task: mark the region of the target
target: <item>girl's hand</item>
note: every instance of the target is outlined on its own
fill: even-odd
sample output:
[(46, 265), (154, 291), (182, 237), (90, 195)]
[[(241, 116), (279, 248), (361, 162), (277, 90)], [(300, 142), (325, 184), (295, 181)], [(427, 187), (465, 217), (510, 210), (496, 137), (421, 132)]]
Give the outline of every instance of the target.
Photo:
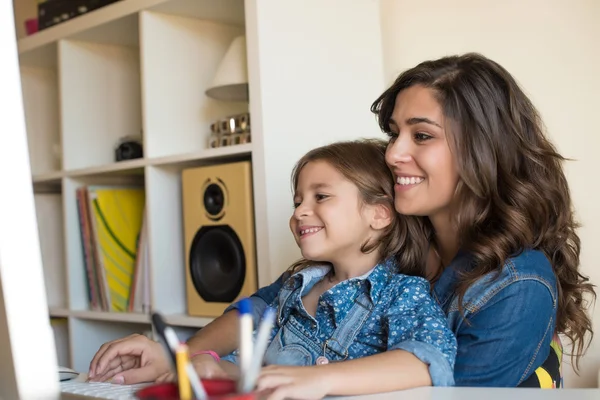
[(200, 379), (201, 378), (212, 379), (229, 378), (228, 374), (215, 360), (211, 355), (207, 354), (201, 354), (192, 358), (191, 361)]
[[(217, 379), (224, 379), (231, 378), (225, 370), (216, 362), (212, 356), (208, 355), (198, 355), (192, 359), (192, 363), (200, 379), (206, 379), (210, 378)], [(176, 382), (176, 374), (173, 372), (167, 372), (156, 378), (156, 383), (167, 382)]]
[(323, 398), (330, 392), (329, 381), (327, 377), (326, 371), (318, 366), (295, 367), (279, 366), (274, 365), (263, 368), (257, 382), (257, 389), (259, 392), (264, 391), (266, 394), (266, 400), (282, 400), (286, 398), (291, 398), (307, 400), (319, 400)]

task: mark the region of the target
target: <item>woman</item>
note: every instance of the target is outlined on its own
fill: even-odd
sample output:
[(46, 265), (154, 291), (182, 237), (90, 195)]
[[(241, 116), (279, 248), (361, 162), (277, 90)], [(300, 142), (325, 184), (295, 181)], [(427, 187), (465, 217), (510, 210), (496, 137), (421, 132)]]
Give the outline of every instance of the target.
[[(445, 312), (458, 343), (454, 382), (460, 386), (530, 386), (543, 362), (557, 358), (551, 350), (552, 338), (560, 332), (573, 343), (575, 367), (586, 346), (586, 335), (592, 333), (591, 321), (585, 312), (584, 298), (587, 293), (595, 295), (593, 287), (579, 271), (580, 240), (577, 234), (568, 185), (561, 164), (564, 159), (544, 135), (537, 111), (509, 73), (500, 65), (478, 54), (465, 54), (422, 63), (404, 73), (373, 103), (372, 110), (378, 117), (380, 127), (390, 137), (385, 159), (397, 180), (395, 206), (400, 214), (420, 220), (423, 232), (409, 239), (429, 241), (429, 251), (424, 254), (416, 245), (410, 267), (416, 275), (422, 274), (432, 283), (433, 293)], [(91, 362), (90, 373), (94, 380), (113, 379), (129, 383), (168, 377), (168, 363), (158, 345), (139, 335), (104, 344)], [(217, 357), (236, 349), (236, 313), (228, 312), (199, 332), (189, 343), (196, 367), (203, 376), (223, 375)], [(282, 278), (252, 296), (257, 314), (273, 300), (281, 287)]]

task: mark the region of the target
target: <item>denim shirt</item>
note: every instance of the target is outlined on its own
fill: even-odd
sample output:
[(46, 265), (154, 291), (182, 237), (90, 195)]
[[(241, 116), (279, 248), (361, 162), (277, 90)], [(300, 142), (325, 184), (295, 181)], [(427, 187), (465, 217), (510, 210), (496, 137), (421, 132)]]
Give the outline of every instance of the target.
[[(516, 387), (540, 366), (549, 355), (551, 341), (556, 325), (557, 301), (557, 282), (551, 264), (541, 251), (525, 249), (522, 253), (506, 260), (500, 271), (481, 278), (468, 289), (463, 300), (464, 316), (459, 313), (457, 296), (455, 292), (458, 279), (458, 273), (472, 268), (472, 256), (461, 251), (443, 272), (432, 293), (447, 315), (448, 322), (457, 339), (458, 349), (454, 369), (454, 378), (456, 386)], [(251, 297), (256, 320), (276, 297), (286, 277), (285, 272), (271, 285), (261, 288)], [(237, 308), (237, 304), (233, 304), (229, 309)]]
[[(277, 309), (277, 318), (265, 356), (265, 364), (307, 366), (316, 364), (319, 357), (324, 357), (331, 362), (355, 359), (391, 350), (400, 349), (411, 353), (428, 365), (432, 383), (436, 386), (450, 386), (454, 384), (453, 369), (456, 352), (456, 338), (449, 328), (443, 311), (431, 296), (429, 282), (422, 278), (398, 274), (394, 261), (378, 265), (364, 275), (340, 282), (320, 296), (314, 318), (306, 310), (301, 299), (331, 270), (329, 266), (309, 267), (291, 276), (285, 283), (271, 306)], [(237, 359), (225, 356), (225, 360), (233, 361)]]
[(557, 281), (550, 262), (541, 251), (525, 250), (520, 254), (507, 260), (497, 277), (492, 273), (481, 278), (468, 289), (463, 300), (463, 315), (459, 312), (458, 297), (455, 292), (458, 277), (457, 273), (472, 268), (472, 257), (465, 253), (459, 253), (443, 273), (434, 288), (434, 296), (447, 314), (449, 323), (459, 342), (455, 371), (456, 384), (462, 386), (517, 386), (539, 367), (549, 355), (551, 342), (556, 328), (557, 300)]

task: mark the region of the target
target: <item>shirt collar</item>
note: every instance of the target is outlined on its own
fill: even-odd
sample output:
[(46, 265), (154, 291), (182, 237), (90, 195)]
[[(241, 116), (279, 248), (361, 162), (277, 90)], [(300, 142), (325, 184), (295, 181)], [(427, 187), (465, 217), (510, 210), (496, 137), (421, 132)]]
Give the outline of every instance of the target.
[[(386, 287), (388, 282), (398, 270), (397, 265), (393, 257), (392, 257), (378, 264), (363, 275), (349, 279), (350, 282), (367, 282), (367, 290), (374, 305), (378, 300), (382, 290)], [(302, 295), (309, 291), (315, 283), (321, 280), (330, 270), (332, 266), (326, 265), (315, 265), (304, 269), (293, 275), (292, 288), (295, 289), (302, 287)]]

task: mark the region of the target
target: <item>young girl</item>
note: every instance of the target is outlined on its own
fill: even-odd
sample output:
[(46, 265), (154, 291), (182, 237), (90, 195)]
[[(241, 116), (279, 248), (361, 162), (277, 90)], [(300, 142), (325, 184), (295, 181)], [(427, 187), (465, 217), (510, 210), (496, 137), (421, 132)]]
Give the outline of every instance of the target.
[[(456, 342), (442, 311), (430, 295), (428, 282), (424, 278), (402, 274), (402, 257), (397, 258), (407, 226), (393, 209), (393, 181), (385, 164), (385, 142), (372, 140), (335, 143), (312, 150), (299, 161), (293, 173), (294, 209), (289, 226), (304, 257), (290, 268), (290, 275), (272, 305), (278, 311), (272, 339), (265, 355), (265, 364), (273, 366), (264, 370), (258, 380), (257, 389), (276, 389), (268, 398), (319, 398), (329, 395), (354, 395), (396, 390), (423, 385), (452, 385)], [(237, 357), (233, 354), (222, 359), (235, 362)]]

